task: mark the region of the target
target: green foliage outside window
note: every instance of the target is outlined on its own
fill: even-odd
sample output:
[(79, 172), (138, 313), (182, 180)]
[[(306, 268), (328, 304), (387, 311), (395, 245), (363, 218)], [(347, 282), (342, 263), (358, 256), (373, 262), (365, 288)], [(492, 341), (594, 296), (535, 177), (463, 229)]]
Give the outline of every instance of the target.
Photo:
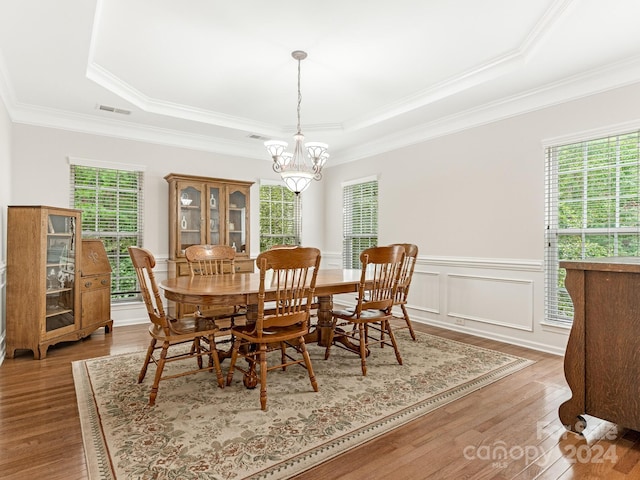
[(557, 312), (550, 311), (551, 318), (569, 321), (573, 318), (573, 305), (564, 285), (566, 272), (557, 263), (563, 260), (574, 260), (613, 256), (638, 256), (640, 252), (640, 178), (639, 131), (628, 134), (550, 148), (547, 152), (547, 203), (548, 207), (547, 250), (548, 289), (547, 300), (551, 305), (557, 304)]
[(72, 183), (73, 207), (82, 211), (82, 237), (87, 238), (98, 238), (103, 241), (112, 270), (112, 300), (123, 300), (137, 298), (137, 279), (128, 252), (128, 246), (141, 246), (142, 234), (142, 172), (98, 168), (72, 165)]
[(270, 249), (273, 245), (286, 244), (298, 245), (300, 240), (296, 233), (296, 221), (299, 221), (296, 204), (296, 195), (284, 186), (264, 184), (260, 186), (260, 252)]
[(343, 263), (345, 268), (360, 268), (360, 254), (364, 249), (377, 246), (378, 236), (378, 182), (376, 180), (344, 186), (343, 193)]

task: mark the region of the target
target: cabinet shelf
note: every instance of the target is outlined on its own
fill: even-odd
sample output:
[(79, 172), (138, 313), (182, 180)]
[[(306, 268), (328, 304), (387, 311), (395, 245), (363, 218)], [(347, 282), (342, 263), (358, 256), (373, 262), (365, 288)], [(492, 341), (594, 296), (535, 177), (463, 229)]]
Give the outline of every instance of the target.
[(47, 307), (46, 313), (46, 317), (48, 318), (67, 313), (72, 313), (73, 311), (72, 309), (57, 307), (58, 308)]
[(71, 288), (67, 288), (61, 287), (63, 288), (48, 288), (46, 291), (46, 295), (56, 294), (66, 292), (71, 292), (74, 290)]

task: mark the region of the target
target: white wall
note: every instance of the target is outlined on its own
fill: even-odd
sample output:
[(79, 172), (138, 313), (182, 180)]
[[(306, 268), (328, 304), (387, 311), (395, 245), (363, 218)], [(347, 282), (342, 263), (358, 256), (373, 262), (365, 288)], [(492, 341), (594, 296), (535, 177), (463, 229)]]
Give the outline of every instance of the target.
[(595, 135), (624, 128), (640, 128), (640, 84), (631, 86), (474, 128), (355, 162), (327, 168), (325, 176), (326, 221), (325, 252), (334, 255), (341, 251), (341, 182), (371, 175), (379, 175), (379, 243), (409, 242), (419, 245), (419, 260), (410, 297), (414, 319), (557, 353), (563, 353), (568, 334), (567, 330), (541, 325), (544, 319), (544, 141), (551, 138)]
[(0, 99), (0, 364), (3, 360), (5, 355), (5, 334), (6, 330), (5, 293), (6, 265), (6, 208), (10, 200), (11, 190), (11, 183), (10, 179), (11, 167), (11, 146), (12, 142), (11, 137), (12, 128), (6, 108), (1, 97)]

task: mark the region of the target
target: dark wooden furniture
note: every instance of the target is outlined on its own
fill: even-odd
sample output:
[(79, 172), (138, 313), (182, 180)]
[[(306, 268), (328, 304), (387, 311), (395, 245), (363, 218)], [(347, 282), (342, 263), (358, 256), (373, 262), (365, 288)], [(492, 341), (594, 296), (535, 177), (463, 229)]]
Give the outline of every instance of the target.
[(48, 347), (57, 343), (81, 339), (89, 335), (98, 328), (105, 327), (106, 332), (110, 331), (113, 323), (103, 307), (99, 315), (92, 315), (93, 301), (91, 293), (82, 303), (82, 288), (79, 284), (78, 271), (82, 269), (81, 214), (80, 210), (43, 206), (9, 206), (7, 226), (6, 357), (13, 358), (17, 349), (33, 350), (34, 359), (42, 359), (46, 357)]
[[(232, 333), (235, 339), (232, 350), (227, 382), (227, 387), (231, 384), (235, 370), (242, 371), (245, 386), (254, 388), (259, 380), (255, 371), (259, 369), (260, 397), (261, 410), (266, 410), (267, 402), (267, 372), (276, 369), (285, 370), (288, 366), (299, 365), (306, 368), (313, 390), (317, 392), (318, 388), (309, 354), (306, 348), (304, 336), (309, 333), (310, 323), (310, 313), (321, 256), (318, 248), (298, 248), (294, 249), (272, 249), (264, 252), (257, 257), (260, 279), (256, 322), (242, 326), (232, 327)], [(275, 308), (267, 314), (265, 310), (265, 290), (275, 288)], [(267, 352), (278, 349), (281, 353), (279, 362), (270, 361), (267, 367)], [(237, 363), (238, 357), (245, 358), (247, 365)]]
[(565, 376), (573, 396), (559, 407), (560, 421), (570, 430), (579, 433), (585, 428), (586, 422), (582, 414), (586, 414), (616, 423), (620, 426), (640, 431), (640, 323), (640, 258), (617, 257), (574, 261), (561, 261), (559, 265), (567, 271), (565, 284), (574, 304), (574, 319), (566, 350), (564, 364)]
[[(137, 247), (129, 247), (129, 254), (136, 272), (141, 291), (151, 323), (149, 327), (149, 332), (151, 339), (143, 365), (138, 378), (138, 383), (142, 382), (145, 378), (148, 366), (152, 362), (157, 365), (149, 399), (149, 405), (154, 405), (158, 391), (160, 381), (205, 371), (215, 371), (220, 389), (224, 387), (224, 380), (216, 347), (215, 335), (219, 333), (219, 328), (212, 322), (194, 317), (176, 318), (168, 317), (165, 313), (153, 270), (156, 264), (155, 258), (148, 250)], [(181, 370), (174, 374), (163, 375), (166, 363), (180, 360), (195, 361), (191, 369)], [(180, 350), (173, 347), (184, 344), (191, 344), (193, 348)], [(203, 366), (202, 356), (208, 357), (208, 366)], [(210, 381), (207, 377), (203, 381)]]

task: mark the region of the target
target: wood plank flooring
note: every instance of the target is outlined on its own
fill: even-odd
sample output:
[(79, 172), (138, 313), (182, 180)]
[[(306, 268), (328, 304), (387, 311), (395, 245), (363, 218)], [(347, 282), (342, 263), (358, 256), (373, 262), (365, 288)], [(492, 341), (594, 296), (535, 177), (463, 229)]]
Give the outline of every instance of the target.
[[(615, 425), (588, 417), (588, 427), (583, 438), (566, 432), (559, 422), (556, 408), (571, 395), (564, 379), (563, 358), (455, 332), (416, 324), (417, 330), (535, 360), (535, 364), (505, 378), (296, 477), (297, 480), (454, 479), (518, 480), (541, 479), (640, 479), (640, 433), (626, 430), (617, 431)], [(103, 328), (80, 342), (59, 344), (50, 348), (45, 360), (35, 361), (30, 352), (22, 352), (14, 359), (5, 359), (0, 368), (0, 478), (4, 480), (33, 479), (63, 480), (86, 479), (87, 474), (70, 362), (80, 359), (141, 350), (148, 345), (147, 325), (115, 327), (112, 334), (105, 334)]]

